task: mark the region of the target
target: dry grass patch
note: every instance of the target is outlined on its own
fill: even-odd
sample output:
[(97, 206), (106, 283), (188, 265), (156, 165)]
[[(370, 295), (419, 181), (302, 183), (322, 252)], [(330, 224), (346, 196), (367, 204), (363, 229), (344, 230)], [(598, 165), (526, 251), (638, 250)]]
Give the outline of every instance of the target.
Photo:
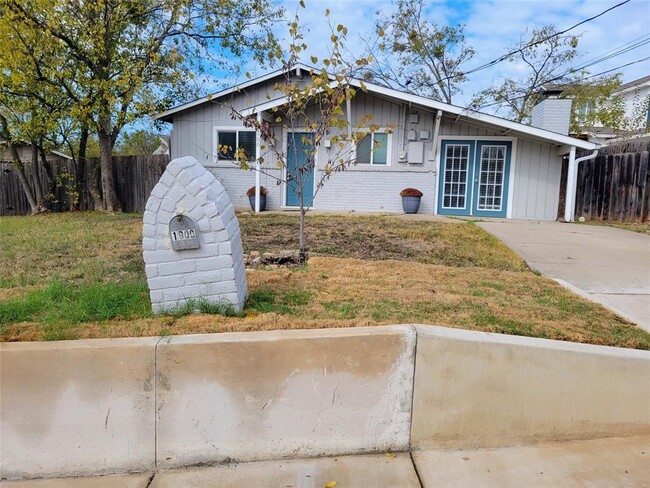
[[(385, 260), (389, 259), (415, 261), (424, 263), (466, 267), (471, 266), (522, 271), (527, 269), (525, 261), (495, 237), (479, 228), (473, 222), (453, 223), (412, 221), (391, 216), (342, 216), (314, 214), (307, 216), (306, 223), (307, 244), (311, 255), (338, 257), (349, 257), (368, 260)], [(275, 252), (298, 247), (298, 215), (278, 214), (255, 215), (249, 212), (238, 214), (245, 251)]]
[[(650, 334), (628, 323), (596, 304), (580, 299), (552, 281), (530, 273), (474, 268), (458, 268), (391, 260), (382, 262), (340, 258), (313, 257), (308, 266), (298, 269), (254, 270), (248, 272), (250, 298), (242, 317), (228, 317), (202, 314), (179, 317), (146, 318), (68, 325), (61, 338), (148, 336), (176, 334), (285, 329), (323, 328), (405, 323), (422, 323), (477, 330), (626, 347), (650, 349)], [(7, 325), (4, 335), (5, 340), (41, 340), (37, 324), (23, 323)]]
[(643, 234), (650, 235), (650, 222), (646, 222), (642, 223), (638, 222), (626, 222), (604, 221), (588, 221), (583, 224), (589, 225), (604, 226), (608, 226), (639, 233)]

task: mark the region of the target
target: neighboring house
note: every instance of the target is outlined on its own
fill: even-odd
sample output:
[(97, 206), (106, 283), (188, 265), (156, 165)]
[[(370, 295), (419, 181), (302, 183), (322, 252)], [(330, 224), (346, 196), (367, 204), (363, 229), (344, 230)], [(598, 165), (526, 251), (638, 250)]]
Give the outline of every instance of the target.
[[(27, 163), (31, 161), (32, 155), (32, 145), (25, 142), (16, 144), (16, 148), (19, 156), (22, 162)], [(10, 150), (6, 142), (7, 141), (0, 140), (0, 162), (12, 162), (13, 158)], [(57, 151), (52, 151), (46, 154), (47, 161), (54, 160), (60, 160), (63, 159), (70, 160), (74, 159), (70, 156)]]
[[(579, 132), (571, 135), (596, 143), (603, 144), (623, 138), (642, 135), (648, 132), (650, 125), (650, 75), (618, 86), (604, 103), (599, 106), (595, 100), (588, 100), (575, 108)], [(607, 127), (597, 120), (597, 110), (602, 107), (619, 109), (621, 117), (619, 127)], [(570, 98), (562, 98), (564, 89), (561, 85), (550, 85), (544, 86), (540, 93), (540, 98), (542, 102), (547, 99), (563, 99), (569, 105), (567, 110), (571, 110)], [(543, 126), (533, 113), (532, 126)], [(565, 118), (562, 112), (561, 119)]]
[[(569, 155), (571, 162), (575, 161), (575, 150), (594, 150), (597, 145), (561, 134), (491, 116), (366, 82), (367, 92), (358, 90), (350, 105), (352, 125), (367, 113), (372, 115), (372, 123), (383, 127), (396, 126), (392, 134), (375, 133), (381, 147), (364, 160), (360, 160), (343, 173), (332, 175), (313, 202), (314, 209), (353, 211), (402, 212), (399, 192), (406, 187), (415, 187), (424, 193), (419, 213), (447, 215), (545, 220), (557, 220), (563, 156)], [(231, 106), (246, 115), (258, 114), (273, 123), (275, 117), (266, 115), (287, 102), (281, 94), (274, 91), (273, 84), (283, 81), (284, 72), (278, 71), (162, 113), (155, 118), (174, 124), (171, 139), (171, 157), (193, 156), (221, 180), (236, 206), (247, 206), (246, 190), (255, 184), (255, 172), (240, 169), (228, 155), (217, 151), (218, 144), (244, 148), (250, 155), (255, 153), (257, 134), (231, 117)], [(268, 189), (267, 208), (296, 208), (297, 201), (290, 185), (276, 185), (274, 178), (261, 174), (261, 184)], [(332, 150), (326, 140), (317, 150), (317, 172), (321, 170)], [(275, 126), (275, 135), (286, 143), (295, 136)], [(300, 80), (310, 68), (298, 65), (292, 74), (293, 79)], [(265, 170), (269, 175), (282, 175), (266, 158), (269, 165)], [(369, 144), (368, 137), (360, 144)]]

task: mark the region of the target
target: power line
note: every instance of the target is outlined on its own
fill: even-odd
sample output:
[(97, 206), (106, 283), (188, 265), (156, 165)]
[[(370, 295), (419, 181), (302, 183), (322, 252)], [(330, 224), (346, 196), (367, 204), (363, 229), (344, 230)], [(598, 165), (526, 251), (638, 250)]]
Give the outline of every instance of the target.
[[(650, 56), (604, 71), (560, 85), (560, 87), (565, 87), (582, 83), (592, 78), (599, 76), (636, 64), (649, 60), (650, 60)], [(569, 71), (553, 79), (544, 81), (544, 83), (539, 84), (536, 86), (532, 87), (531, 91), (541, 88), (545, 84), (560, 80), (566, 75), (571, 73), (573, 71)], [(497, 101), (477, 107), (475, 110), (487, 108), (498, 105), (503, 105), (505, 101)], [(525, 98), (528, 94), (515, 97), (509, 98), (510, 101), (517, 100)]]
[[(546, 37), (540, 40), (526, 44), (526, 45), (503, 55), (496, 59), (463, 73), (464, 76), (480, 71), (504, 61), (511, 57), (512, 55), (523, 52), (524, 50), (542, 43), (568, 32), (579, 26), (594, 20), (611, 11), (631, 1), (632, 0), (624, 0), (624, 1), (605, 10), (596, 15), (577, 23), (570, 27)], [(451, 78), (450, 76), (445, 79)], [(446, 81), (444, 79), (440, 81)]]

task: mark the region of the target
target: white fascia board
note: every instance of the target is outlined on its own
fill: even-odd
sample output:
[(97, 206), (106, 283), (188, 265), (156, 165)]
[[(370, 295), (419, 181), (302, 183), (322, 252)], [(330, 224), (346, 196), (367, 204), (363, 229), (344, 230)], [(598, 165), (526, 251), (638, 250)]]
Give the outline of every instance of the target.
[[(252, 79), (232, 87), (191, 102), (178, 106), (161, 113), (153, 115), (153, 118), (157, 120), (163, 120), (174, 114), (194, 107), (202, 104), (231, 94), (241, 90), (269, 80), (283, 73), (285, 69), (279, 69), (257, 78)], [(296, 64), (293, 69), (299, 68), (309, 71), (315, 68), (313, 68), (303, 64)]]
[[(512, 121), (491, 115), (473, 111), (460, 107), (433, 100), (428, 98), (365, 82), (364, 83), (368, 91), (399, 99), (408, 102), (414, 103), (456, 115), (462, 116), (468, 119), (479, 121), (539, 138), (570, 146), (575, 146), (578, 148), (592, 150), (600, 146), (596, 144), (592, 143), (561, 134)], [(352, 80), (351, 84), (360, 88), (361, 84), (358, 80)]]

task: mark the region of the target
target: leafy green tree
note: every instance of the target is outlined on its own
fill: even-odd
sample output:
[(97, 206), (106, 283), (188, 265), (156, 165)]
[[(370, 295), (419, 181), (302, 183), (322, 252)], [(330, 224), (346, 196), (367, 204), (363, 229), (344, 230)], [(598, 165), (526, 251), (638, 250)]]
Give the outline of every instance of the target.
[(621, 85), (619, 74), (612, 76), (602, 77), (584, 82), (571, 83), (561, 87), (563, 91), (561, 97), (572, 99), (572, 109), (570, 123), (570, 133), (577, 134), (591, 131), (598, 127), (620, 128), (625, 116), (623, 102), (617, 97), (613, 96), (613, 91)]
[(515, 78), (507, 77), (499, 84), (481, 91), (474, 96), (471, 106), (479, 108), (487, 106), (496, 106), (497, 110), (506, 109), (506, 116), (515, 121), (529, 123), (533, 106), (537, 103), (540, 89), (546, 84), (550, 83), (563, 84), (574, 81), (578, 74), (571, 69), (571, 64), (578, 54), (578, 37), (571, 35), (559, 35), (555, 26), (549, 25), (532, 31), (527, 30), (522, 36), (521, 40), (516, 46), (510, 46), (508, 50), (514, 52), (506, 60), (518, 66), (520, 75)]
[(138, 129), (138, 130), (123, 133), (116, 146), (116, 153), (123, 156), (132, 155), (151, 155), (160, 146), (161, 142), (160, 138), (158, 134), (144, 129)]
[(100, 151), (101, 195), (94, 195), (95, 201), (101, 197), (102, 208), (108, 211), (119, 211), (112, 168), (112, 151), (123, 126), (145, 115), (164, 109), (179, 98), (195, 74), (199, 73), (209, 65), (232, 69), (232, 64), (221, 54), (230, 53), (236, 56), (251, 55), (259, 62), (264, 62), (267, 50), (278, 45), (270, 28), (283, 12), (269, 0), (97, 0), (90, 2), (75, 0), (0, 0), (0, 14), (2, 21), (11, 23), (29, 39), (39, 36), (52, 54), (43, 58), (35, 57), (34, 62), (40, 71), (37, 81), (41, 84), (56, 87), (67, 95), (72, 103), (71, 114), (82, 128), (92, 129), (97, 135)]
[(451, 26), (440, 26), (430, 23), (423, 14), (425, 0), (396, 0), (395, 5), (397, 10), (391, 16), (377, 20), (375, 27), (378, 37), (373, 46), (369, 48), (371, 62), (365, 71), (367, 78), (386, 85), (426, 96), (451, 104), (454, 96), (461, 91), (460, 85), (467, 80), (462, 68), (475, 54), (474, 49), (466, 43), (463, 25)]

